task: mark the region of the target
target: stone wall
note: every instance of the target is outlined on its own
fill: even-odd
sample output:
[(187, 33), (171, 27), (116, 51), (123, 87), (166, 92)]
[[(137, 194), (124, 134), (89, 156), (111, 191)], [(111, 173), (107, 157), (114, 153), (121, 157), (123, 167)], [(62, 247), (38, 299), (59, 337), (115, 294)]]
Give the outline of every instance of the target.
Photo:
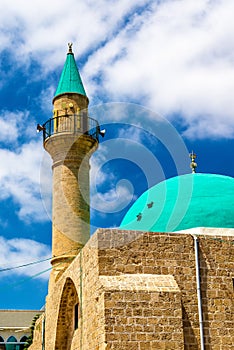
[[(53, 281), (49, 288), (49, 293), (46, 304), (46, 350), (71, 350), (80, 349), (84, 350), (99, 349), (105, 349), (104, 336), (105, 325), (104, 322), (104, 301), (100, 286), (98, 275), (98, 250), (94, 247), (90, 248), (88, 244), (79, 254), (59, 279), (55, 282)], [(79, 312), (78, 329), (74, 328), (74, 305), (78, 302), (79, 306)]]
[[(181, 305), (183, 322), (184, 348), (196, 350), (200, 348), (199, 323), (198, 315), (196, 277), (194, 246), (194, 238), (188, 233), (179, 234), (153, 233), (147, 233), (128, 231), (104, 230), (98, 233), (99, 239), (99, 274), (109, 276), (127, 274), (142, 274), (173, 275), (181, 292)], [(199, 243), (201, 282), (203, 305), (204, 329), (206, 350), (232, 349), (234, 342), (234, 316), (233, 293), (234, 256), (233, 245), (233, 235), (226, 236), (224, 232), (216, 236), (215, 228), (210, 235), (198, 237)]]
[(30, 350), (40, 350), (42, 349), (42, 345), (44, 341), (43, 336), (44, 330), (43, 332), (45, 314), (43, 313), (38, 319), (35, 324), (35, 326), (33, 336), (33, 343), (30, 347)]
[(106, 288), (105, 297), (105, 324), (107, 349), (159, 349), (184, 350), (181, 302), (181, 297), (179, 289), (173, 277), (169, 275), (165, 276), (153, 275), (141, 275), (129, 274), (131, 275), (111, 276), (101, 277), (102, 285)]
[[(109, 350), (173, 349), (196, 350), (200, 349), (200, 339), (197, 297), (196, 272), (193, 236), (188, 233), (149, 233), (104, 229), (100, 229), (91, 238), (84, 248), (50, 290), (46, 305), (46, 350)], [(225, 232), (216, 236), (213, 229), (212, 235), (198, 236), (201, 279), (202, 302), (204, 323), (205, 350), (232, 350), (234, 342), (234, 323), (233, 287), (234, 269), (233, 236), (226, 236)], [(79, 306), (79, 327), (74, 330), (74, 306), (78, 299)], [(65, 341), (62, 346), (62, 341), (58, 341), (59, 337)], [(68, 280), (71, 288), (68, 288)]]

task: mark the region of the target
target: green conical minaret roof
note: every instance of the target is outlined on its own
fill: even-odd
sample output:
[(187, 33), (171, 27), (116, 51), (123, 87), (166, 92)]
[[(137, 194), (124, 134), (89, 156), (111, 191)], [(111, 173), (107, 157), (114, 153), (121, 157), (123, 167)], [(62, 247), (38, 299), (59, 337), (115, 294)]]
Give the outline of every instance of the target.
[(58, 86), (54, 97), (55, 97), (61, 94), (68, 93), (77, 93), (86, 96), (86, 93), (80, 76), (72, 50), (72, 44), (68, 44), (69, 48), (66, 61), (62, 72)]

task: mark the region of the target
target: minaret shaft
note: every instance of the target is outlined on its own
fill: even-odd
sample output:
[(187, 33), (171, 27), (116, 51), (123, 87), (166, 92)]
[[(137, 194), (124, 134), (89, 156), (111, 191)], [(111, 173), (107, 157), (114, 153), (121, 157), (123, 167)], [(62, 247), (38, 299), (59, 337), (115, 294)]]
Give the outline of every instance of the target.
[(58, 265), (59, 270), (69, 264), (78, 252), (78, 250), (82, 248), (89, 238), (90, 232), (89, 187), (89, 158), (91, 154), (97, 147), (97, 142), (91, 136), (85, 135), (67, 135), (64, 133), (60, 133), (49, 138), (45, 143), (45, 148), (50, 154), (53, 160), (53, 195), (52, 216), (53, 220), (52, 237), (52, 252), (53, 258), (51, 262), (54, 266)]

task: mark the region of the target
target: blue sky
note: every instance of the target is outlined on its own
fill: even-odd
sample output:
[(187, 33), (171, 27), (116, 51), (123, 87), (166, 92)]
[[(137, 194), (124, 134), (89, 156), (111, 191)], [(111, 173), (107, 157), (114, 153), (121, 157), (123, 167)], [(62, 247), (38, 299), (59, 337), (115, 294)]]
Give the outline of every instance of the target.
[[(192, 149), (197, 153), (198, 171), (234, 176), (233, 148), (234, 144), (234, 24), (233, 20), (234, 4), (232, 0), (190, 0), (140, 1), (80, 0), (54, 1), (2, 0), (0, 4), (0, 238), (1, 245), (0, 264), (0, 308), (37, 309), (42, 308), (46, 294), (50, 264), (51, 235), (50, 204), (51, 182), (50, 159), (43, 151), (42, 135), (36, 133), (36, 123), (44, 123), (52, 114), (52, 101), (66, 56), (68, 42), (73, 42), (73, 49), (90, 103), (90, 115), (99, 121), (108, 132), (101, 142), (99, 149), (91, 159), (91, 214), (92, 232), (98, 227), (115, 227), (119, 225), (127, 209), (143, 191), (163, 179), (190, 171), (188, 154)], [(29, 264), (20, 268), (14, 267)]]

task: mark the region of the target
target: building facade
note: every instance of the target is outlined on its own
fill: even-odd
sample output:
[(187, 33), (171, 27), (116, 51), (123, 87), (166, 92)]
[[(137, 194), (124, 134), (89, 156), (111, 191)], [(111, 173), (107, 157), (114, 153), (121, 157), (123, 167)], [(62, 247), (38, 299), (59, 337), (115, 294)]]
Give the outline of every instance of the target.
[(29, 336), (30, 338), (32, 327), (32, 322), (35, 317), (37, 318), (44, 313), (38, 310), (0, 310), (0, 350), (22, 350), (24, 349)]
[[(54, 100), (54, 117), (38, 128), (44, 133), (44, 147), (51, 154), (53, 161), (53, 248), (52, 270), (44, 315), (37, 321), (30, 350), (111, 350), (116, 349), (131, 350), (199, 350), (232, 350), (234, 342), (234, 263), (233, 244), (234, 240), (233, 209), (234, 180), (214, 178), (217, 187), (222, 181), (228, 185), (225, 208), (219, 203), (213, 212), (212, 206), (206, 205), (206, 209), (199, 213), (199, 205), (203, 199), (214, 195), (205, 188), (199, 191), (204, 197), (197, 196), (196, 188), (190, 200), (194, 208), (189, 206), (190, 214), (186, 216), (186, 225), (166, 231), (166, 227), (160, 231), (155, 225), (149, 224), (149, 220), (156, 215), (154, 199), (149, 203), (140, 200), (127, 214), (120, 229), (99, 229), (90, 239), (89, 236), (89, 157), (97, 149), (100, 130), (98, 123), (88, 116), (88, 100), (83, 87), (70, 44), (68, 55)], [(161, 195), (167, 211), (161, 213), (167, 224), (172, 211), (173, 200)], [(205, 227), (211, 225), (210, 215), (222, 217), (214, 228)], [(147, 201), (151, 194), (161, 193), (158, 187), (147, 194)], [(210, 176), (202, 178), (203, 188)], [(43, 322), (45, 322), (45, 332), (42, 332)], [(196, 224), (201, 216), (203, 220)], [(193, 178), (200, 180), (201, 176)], [(195, 228), (203, 223), (201, 228)]]
[[(233, 254), (233, 230), (225, 230), (213, 229), (182, 233), (146, 233), (134, 231), (108, 230), (100, 229), (93, 236), (56, 283), (47, 298), (46, 315), (45, 349), (66, 350), (87, 349), (164, 349), (177, 350), (186, 349), (201, 349), (201, 339), (199, 317), (196, 261), (194, 245), (196, 236), (199, 243), (199, 272), (201, 284), (202, 320), (204, 348), (210, 350), (233, 349), (234, 339), (233, 271), (234, 267)], [(41, 350), (41, 332), (35, 335), (35, 343), (29, 349)]]

